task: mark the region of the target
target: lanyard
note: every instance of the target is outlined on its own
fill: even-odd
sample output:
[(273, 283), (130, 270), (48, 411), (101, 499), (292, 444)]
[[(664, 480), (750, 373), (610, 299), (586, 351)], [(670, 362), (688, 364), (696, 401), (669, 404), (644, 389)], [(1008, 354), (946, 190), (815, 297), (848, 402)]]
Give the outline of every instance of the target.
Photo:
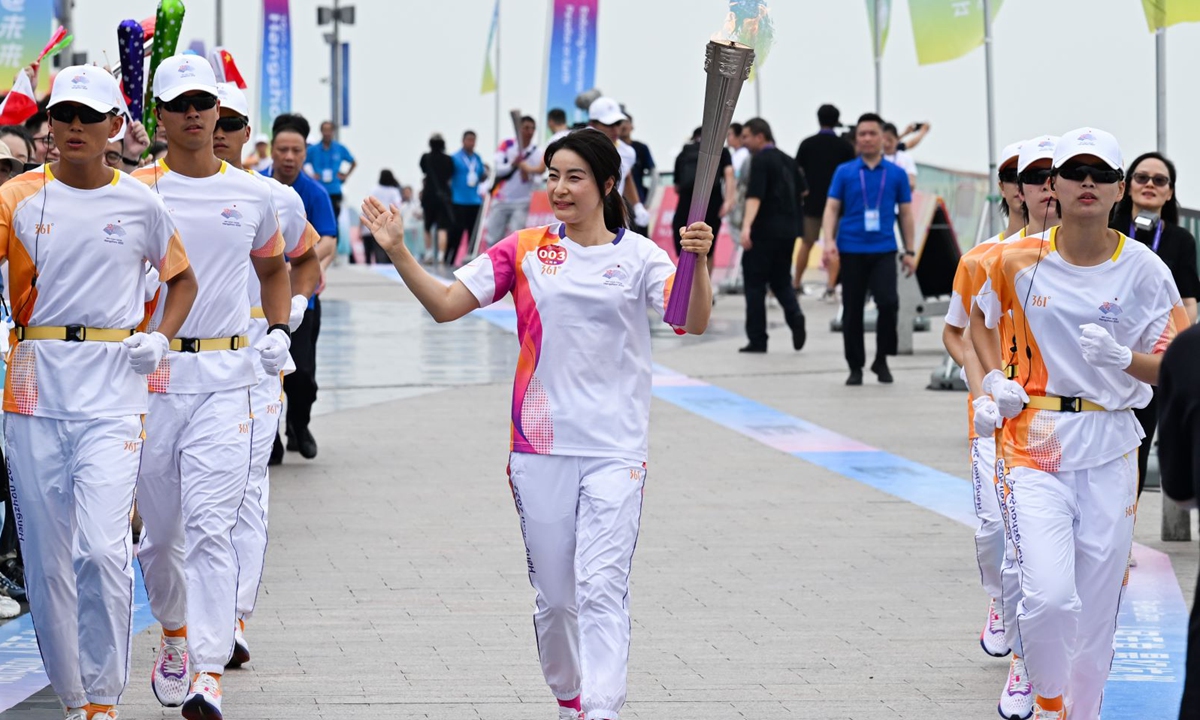
[(477, 171), (479, 159), (478, 156), (472, 155), (467, 155), (466, 153), (462, 153), (462, 157), (465, 165), (468, 167), (469, 171), (473, 172)]
[(864, 210), (879, 210), (881, 206), (886, 185), (887, 173), (886, 169), (883, 169), (878, 197), (874, 209), (869, 206), (868, 202), (864, 170), (860, 167), (859, 171), (860, 179), (860, 185), (862, 192), (864, 206)]
[[(1160, 220), (1156, 230), (1153, 243), (1151, 247), (1152, 251), (1157, 255), (1164, 229), (1165, 223)], [(1136, 237), (1136, 225), (1131, 221), (1130, 232), (1130, 236)]]

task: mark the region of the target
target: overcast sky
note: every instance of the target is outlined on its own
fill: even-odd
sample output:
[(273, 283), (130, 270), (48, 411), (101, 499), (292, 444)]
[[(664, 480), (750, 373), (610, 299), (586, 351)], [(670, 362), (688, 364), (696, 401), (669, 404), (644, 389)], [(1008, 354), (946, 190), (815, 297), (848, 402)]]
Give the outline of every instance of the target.
[[(404, 183), (419, 184), (418, 160), (432, 131), (443, 132), (453, 150), (463, 129), (477, 129), (484, 147), (494, 145), (493, 96), (480, 96), (479, 89), (493, 0), (355, 0), (359, 23), (342, 34), (352, 44), (351, 126), (343, 130), (342, 140), (358, 157), (360, 167), (346, 191), (357, 198), (371, 189), (381, 167), (393, 168)], [(1156, 145), (1154, 43), (1138, 0), (1006, 0), (995, 25), (997, 144), (1091, 124), (1116, 134), (1128, 160)], [(669, 166), (685, 138), (701, 121), (703, 44), (721, 25), (727, 3), (723, 0), (600, 0), (597, 85), (636, 115), (637, 136), (649, 144), (659, 163)], [(772, 0), (777, 41), (761, 73), (762, 115), (771, 122), (780, 145), (789, 153), (816, 128), (815, 110), (824, 101), (838, 105), (847, 119), (874, 108), (872, 47), (863, 0)], [(890, 38), (884, 59), (883, 115), (902, 126), (912, 121), (931, 121), (934, 130), (916, 154), (920, 162), (981, 172), (987, 167), (984, 55), (981, 49), (951, 63), (917, 66), (906, 0), (894, 0)], [(502, 0), (500, 96), (504, 116), (513, 107), (532, 113), (540, 111), (550, 0)], [(1200, 61), (1200, 25), (1179, 25), (1169, 30), (1169, 154), (1180, 164), (1180, 200), (1200, 208), (1200, 145), (1192, 136), (1200, 101), (1191, 81)], [(329, 116), (328, 49), (316, 24), (317, 0), (292, 0), (295, 108), (316, 122)], [(76, 0), (75, 45), (102, 60), (101, 48), (116, 62), (116, 27), (123, 17), (147, 17), (155, 7), (151, 0)], [(225, 41), (250, 83), (256, 107), (261, 23), (259, 0), (225, 0)], [(214, 0), (185, 0), (189, 6), (180, 45), (199, 37), (211, 46), (215, 31)], [(747, 84), (735, 117), (743, 120), (755, 115), (755, 91)]]

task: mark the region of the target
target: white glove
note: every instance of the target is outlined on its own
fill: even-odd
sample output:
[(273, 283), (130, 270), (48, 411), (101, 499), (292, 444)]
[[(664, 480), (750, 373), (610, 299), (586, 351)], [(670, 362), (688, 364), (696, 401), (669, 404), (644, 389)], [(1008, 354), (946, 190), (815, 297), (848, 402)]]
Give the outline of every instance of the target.
[(152, 301), (159, 288), (160, 282), (160, 276), (158, 270), (151, 266), (149, 266), (145, 274), (145, 280), (144, 301), (148, 302)]
[(1002, 426), (1002, 418), (996, 402), (989, 396), (986, 395), (973, 400), (974, 416), (974, 427), (977, 435), (985, 438), (994, 436), (996, 430)]
[(993, 370), (985, 376), (982, 384), (984, 391), (994, 399), (1002, 416), (1006, 418), (1014, 418), (1024, 409), (1025, 405), (1029, 401), (1029, 397), (1021, 385), (1005, 377), (1004, 373), (999, 370)]
[(127, 351), (127, 357), (132, 368), (137, 374), (145, 376), (154, 372), (169, 347), (169, 342), (165, 336), (157, 332), (148, 334), (139, 332), (122, 341)]
[(650, 223), (651, 218), (650, 214), (643, 203), (639, 202), (634, 207), (634, 223), (639, 226), (648, 227)]
[(1082, 333), (1079, 340), (1084, 359), (1088, 364), (1097, 367), (1125, 370), (1131, 365), (1133, 357), (1132, 349), (1120, 345), (1111, 334), (1102, 327), (1096, 324), (1089, 323), (1080, 326)]
[(309, 299), (301, 295), (297, 295), (292, 298), (288, 324), (291, 331), (295, 332), (303, 322), (304, 316), (308, 307)]
[(276, 375), (287, 361), (290, 344), (290, 337), (280, 329), (274, 329), (255, 345), (255, 349), (259, 352), (261, 365), (269, 375)]

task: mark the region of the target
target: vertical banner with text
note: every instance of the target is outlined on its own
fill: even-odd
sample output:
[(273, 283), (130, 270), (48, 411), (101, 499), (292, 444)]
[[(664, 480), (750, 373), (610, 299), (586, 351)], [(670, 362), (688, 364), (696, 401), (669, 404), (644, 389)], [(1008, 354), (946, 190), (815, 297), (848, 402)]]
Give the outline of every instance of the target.
[[(984, 28), (982, 0), (909, 0), (910, 11), (918, 64), (925, 65), (954, 60), (981, 46), (984, 40)], [(995, 0), (991, 5), (991, 18), (993, 22), (1004, 0)]]
[(598, 0), (554, 0), (551, 7), (551, 32), (548, 51), (546, 93), (544, 111), (560, 108), (566, 111), (568, 125), (587, 121), (586, 110), (576, 109), (575, 100), (577, 95), (594, 87), (596, 66)]
[[(7, 90), (19, 70), (27, 66), (35, 60), (50, 38), (53, 28), (54, 0), (0, 0), (0, 84)], [(38, 94), (48, 93), (51, 72), (39, 72)]]
[(260, 84), (259, 129), (269, 134), (273, 121), (277, 116), (291, 111), (292, 97), (292, 52), (289, 7), (288, 0), (263, 0), (263, 28), (262, 51), (260, 57)]
[(890, 28), (891, 0), (866, 0), (869, 26), (873, 43), (875, 43), (876, 33), (876, 22), (880, 25), (878, 40), (878, 47), (874, 47), (875, 57), (881, 57), (885, 49)]

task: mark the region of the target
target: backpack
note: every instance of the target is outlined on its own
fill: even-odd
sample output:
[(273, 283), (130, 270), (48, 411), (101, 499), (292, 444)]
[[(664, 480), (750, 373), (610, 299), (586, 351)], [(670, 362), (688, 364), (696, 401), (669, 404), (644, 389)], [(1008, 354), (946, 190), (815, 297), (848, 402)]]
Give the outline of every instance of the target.
[(686, 193), (694, 190), (699, 158), (699, 142), (686, 144), (676, 161), (676, 173), (674, 179), (675, 184)]

